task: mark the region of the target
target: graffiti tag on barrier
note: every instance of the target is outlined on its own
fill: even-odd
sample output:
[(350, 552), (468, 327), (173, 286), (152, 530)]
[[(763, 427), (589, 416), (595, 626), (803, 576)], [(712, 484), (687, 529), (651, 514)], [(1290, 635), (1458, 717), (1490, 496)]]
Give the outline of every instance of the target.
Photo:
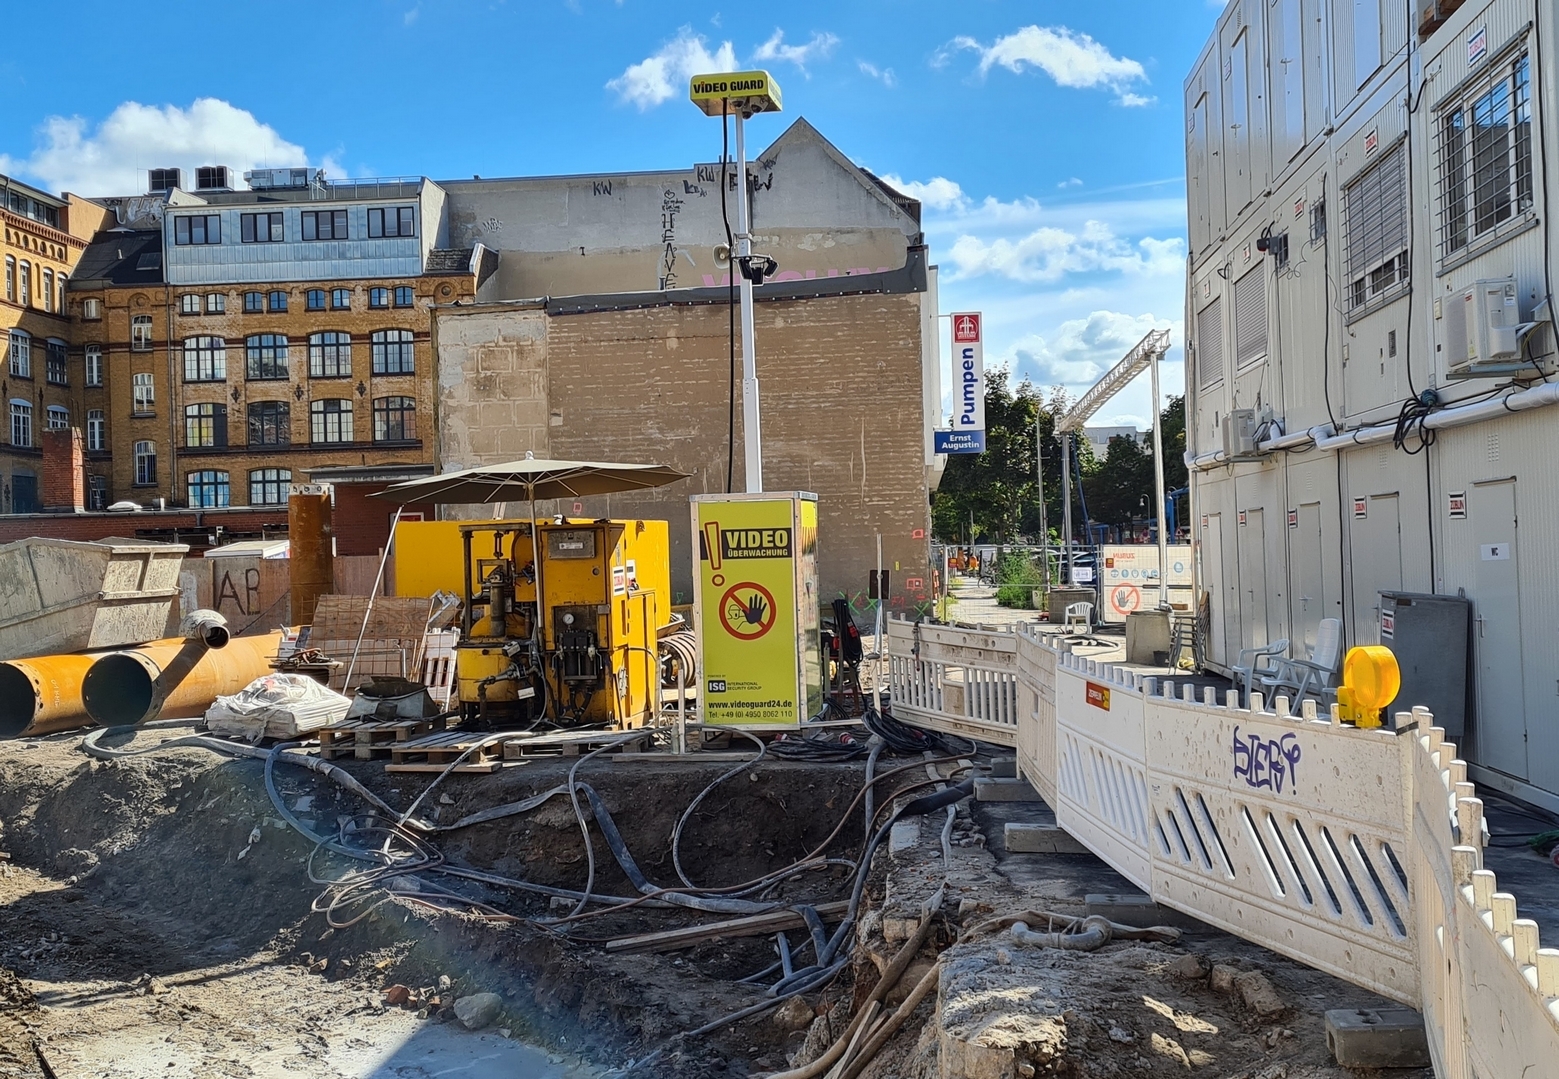
[(1282, 794), (1285, 784), (1293, 787), (1302, 753), (1296, 734), (1286, 733), (1280, 738), (1265, 738), (1258, 734), (1249, 735), (1242, 739), (1240, 728), (1235, 726), (1233, 739), (1234, 777), (1242, 779), (1253, 789), (1268, 789)]

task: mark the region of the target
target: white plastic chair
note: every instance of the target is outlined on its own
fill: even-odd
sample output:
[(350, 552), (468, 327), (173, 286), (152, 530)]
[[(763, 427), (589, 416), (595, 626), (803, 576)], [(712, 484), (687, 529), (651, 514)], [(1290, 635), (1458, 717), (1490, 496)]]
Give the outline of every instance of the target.
[(1242, 698), (1246, 707), (1250, 706), (1250, 694), (1257, 679), (1265, 683), (1265, 679), (1278, 675), (1280, 663), (1287, 662), (1286, 655), (1290, 641), (1284, 638), (1260, 648), (1241, 649), (1236, 665), (1232, 667), (1235, 682), (1242, 690)]
[(1324, 698), (1333, 687), (1333, 682), (1340, 669), (1342, 654), (1342, 624), (1339, 618), (1325, 618), (1318, 625), (1316, 640), (1308, 659), (1278, 659), (1272, 672), (1259, 678), (1262, 685), (1272, 692), (1291, 691), (1294, 701), (1302, 700), (1309, 693)]
[(1078, 631), (1085, 636), (1091, 634), (1094, 605), (1090, 602), (1080, 601), (1066, 605), (1064, 612), (1064, 625), (1067, 632)]

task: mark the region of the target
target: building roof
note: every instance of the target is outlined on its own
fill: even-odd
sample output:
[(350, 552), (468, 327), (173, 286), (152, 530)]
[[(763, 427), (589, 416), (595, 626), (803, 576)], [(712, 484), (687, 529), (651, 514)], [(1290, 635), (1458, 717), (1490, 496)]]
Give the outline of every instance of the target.
[(85, 282), (95, 280), (114, 285), (154, 285), (164, 283), (161, 230), (133, 230), (114, 228), (97, 233), (79, 261), (71, 280), (73, 285), (78, 287)]

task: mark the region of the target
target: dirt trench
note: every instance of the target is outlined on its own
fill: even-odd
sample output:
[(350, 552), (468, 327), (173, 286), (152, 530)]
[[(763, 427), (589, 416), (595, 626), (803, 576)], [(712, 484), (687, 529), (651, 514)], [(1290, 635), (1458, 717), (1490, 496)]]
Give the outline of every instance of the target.
[[(703, 945), (677, 953), (613, 956), (523, 924), (502, 924), (395, 901), (334, 911), (349, 927), (333, 929), (313, 906), (323, 887), (308, 880), (312, 845), (282, 823), (264, 791), (262, 765), (187, 748), (110, 763), (88, 760), (75, 747), (80, 738), (0, 744), (0, 869), (0, 972), (0, 1021), (0, 1077), (32, 1075), (10, 1067), (39, 1066), (25, 1043), (33, 1037), (61, 1079), (68, 1073), (82, 1023), (100, 1038), (151, 1044), (163, 1027), (190, 1032), (189, 1046), (152, 1075), (356, 1074), (353, 1062), (327, 1059), (318, 1040), (362, 1040), (385, 1015), (450, 1026), (452, 1000), (476, 992), (500, 993), (505, 1011), (495, 1028), (550, 1055), (547, 1066), (594, 1074), (641, 1056), (673, 1036), (762, 997), (761, 989), (733, 983), (774, 961), (772, 939), (748, 938)], [(860, 767), (764, 763), (714, 790), (689, 822), (681, 849), (684, 872), (699, 886), (736, 884), (787, 865), (824, 840), (861, 784)], [(671, 828), (694, 796), (731, 765), (591, 761), (579, 774), (597, 790), (646, 876), (663, 884), (677, 880), (670, 851)], [(526, 814), (443, 834), (437, 842), (448, 861), (541, 884), (582, 890), (590, 870), (579, 823), (567, 796)], [(446, 822), (548, 789), (566, 780), (570, 761), (558, 761), (448, 779), (421, 812)], [(782, 1066), (784, 1033), (758, 1025), (672, 1049), (656, 1073), (696, 1075)], [(302, 769), (277, 770), (283, 800), (322, 833), (366, 808), (357, 797)], [(641, 907), (582, 923), (580, 935), (595, 939), (685, 925), (708, 917)], [(519, 916), (566, 914), (539, 897), (423, 874), (423, 878)], [(406, 807), (432, 777), (386, 774), (378, 762), (350, 762), (348, 768), (395, 807)], [(594, 892), (632, 896), (633, 889), (593, 825)], [(776, 894), (797, 901), (837, 898), (844, 870), (833, 870), (786, 884)], [(384, 1008), (381, 991), (398, 983), (412, 990), (411, 1009)], [(856, 813), (837, 841), (847, 855), (858, 846), (862, 828)], [(252, 1059), (257, 1037), (281, 1063), (269, 1072)], [(322, 876), (347, 869), (326, 856), (312, 866)]]

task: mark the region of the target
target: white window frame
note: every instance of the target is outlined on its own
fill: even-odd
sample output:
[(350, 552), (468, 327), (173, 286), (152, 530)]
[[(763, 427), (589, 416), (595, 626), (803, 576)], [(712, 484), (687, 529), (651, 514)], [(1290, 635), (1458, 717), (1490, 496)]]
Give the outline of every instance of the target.
[(87, 411), (86, 443), (89, 451), (103, 451), (107, 449), (106, 423), (106, 412), (98, 408)]
[(156, 399), (155, 388), (155, 377), (150, 373), (143, 372), (132, 375), (132, 415), (139, 415), (152, 414), (155, 410)]
[(33, 435), (33, 407), (30, 402), (22, 399), (11, 399), (9, 408), (11, 445), (15, 447), (30, 447), (34, 446)]
[(90, 344), (85, 346), (84, 351), (85, 385), (89, 387), (101, 387), (103, 383), (103, 355), (102, 346), (97, 344)]

